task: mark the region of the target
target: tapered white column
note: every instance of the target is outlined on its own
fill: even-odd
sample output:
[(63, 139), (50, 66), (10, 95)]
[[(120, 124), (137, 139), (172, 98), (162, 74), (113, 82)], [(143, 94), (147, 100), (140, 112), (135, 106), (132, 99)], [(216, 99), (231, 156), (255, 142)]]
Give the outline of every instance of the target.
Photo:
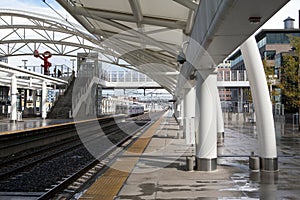
[(46, 103), (47, 97), (47, 92), (46, 83), (44, 80), (42, 83), (42, 102), (41, 100), (42, 106), (42, 119), (46, 119), (47, 115), (47, 109), (46, 111), (47, 107)]
[(180, 101), (179, 118), (180, 116), (179, 120), (180, 118), (179, 123), (179, 124), (182, 128), (183, 126), (184, 112), (184, 101), (183, 97)]
[(195, 87), (193, 87), (189, 89), (183, 89), (185, 90), (184, 103), (184, 109), (183, 107), (184, 113), (184, 126), (185, 140), (186, 144), (193, 145), (195, 144), (195, 111), (196, 95), (196, 91)]
[(218, 90), (216, 87), (217, 98), (216, 96), (217, 104), (217, 142), (218, 146), (222, 146), (224, 143), (224, 122), (222, 113), (222, 109), (219, 95)]
[(261, 159), (261, 170), (272, 171), (278, 170), (278, 161), (277, 156), (276, 141), (275, 130), (272, 111), (272, 107), (265, 74), (262, 61), (259, 52), (255, 38), (252, 36), (241, 45), (241, 49), (248, 76), (254, 103), (256, 115), (256, 121), (258, 129), (258, 137), (260, 150), (259, 154)]
[(37, 94), (37, 91), (35, 90), (32, 91), (33, 105), (33, 113), (35, 116), (37, 112), (36, 111)]
[(241, 88), (237, 91), (238, 93), (238, 113), (242, 113), (244, 109), (243, 104), (243, 98), (244, 100), (243, 93), (243, 88)]
[(196, 169), (202, 171), (212, 171), (217, 169), (217, 94), (216, 90), (217, 86), (217, 74), (211, 70), (207, 71), (202, 71), (197, 74), (197, 81), (196, 90), (197, 102), (195, 102), (199, 104), (199, 124), (197, 133), (196, 154)]
[(15, 74), (13, 74), (11, 78), (11, 121), (15, 122), (17, 119), (17, 92), (18, 94), (17, 89), (17, 80)]

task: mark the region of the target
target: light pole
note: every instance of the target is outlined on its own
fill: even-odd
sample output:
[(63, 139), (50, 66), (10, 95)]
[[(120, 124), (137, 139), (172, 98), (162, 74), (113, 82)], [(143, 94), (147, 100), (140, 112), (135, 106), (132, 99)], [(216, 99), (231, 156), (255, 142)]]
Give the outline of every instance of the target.
[(27, 69), (26, 64), (28, 60), (24, 60), (26, 59), (22, 60), (23, 63), (24, 61), (24, 69)]
[(72, 71), (74, 71), (74, 64), (76, 60), (77, 59), (73, 58), (69, 60), (72, 62)]

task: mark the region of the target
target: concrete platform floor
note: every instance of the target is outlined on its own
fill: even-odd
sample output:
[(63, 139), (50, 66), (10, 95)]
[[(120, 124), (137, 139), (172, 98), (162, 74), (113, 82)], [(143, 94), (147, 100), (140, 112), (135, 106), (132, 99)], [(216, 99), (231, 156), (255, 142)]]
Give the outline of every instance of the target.
[(182, 138), (182, 132), (172, 117), (168, 115), (155, 134), (144, 153), (141, 157), (122, 188), (119, 192), (115, 199), (119, 200), (124, 199), (130, 200), (151, 199), (159, 200), (170, 199), (174, 200), (199, 199), (300, 199), (300, 184), (299, 180), (300, 176), (300, 134), (296, 131), (289, 131), (285, 132), (284, 126), (277, 125), (277, 137), (279, 161), (279, 171), (274, 173), (251, 172), (248, 168), (248, 157), (252, 151), (258, 154), (257, 136), (254, 124), (240, 125), (226, 125), (224, 146), (218, 148), (218, 169), (212, 172), (186, 171), (185, 160), (185, 156), (193, 154), (193, 148), (184, 144), (184, 139), (177, 139), (178, 132)]
[(56, 124), (60, 124), (70, 122), (74, 120), (70, 119), (48, 119), (44, 120), (40, 118), (23, 118), (23, 120), (22, 121), (12, 122), (8, 119), (1, 119), (0, 122), (0, 135), (5, 133), (14, 131), (23, 130), (40, 127), (53, 125)]

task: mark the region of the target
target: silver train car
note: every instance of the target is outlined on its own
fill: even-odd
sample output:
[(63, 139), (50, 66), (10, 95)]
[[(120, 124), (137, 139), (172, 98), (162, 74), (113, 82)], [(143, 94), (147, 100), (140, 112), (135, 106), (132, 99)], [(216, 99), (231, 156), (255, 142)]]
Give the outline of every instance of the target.
[(115, 113), (118, 114), (124, 114), (130, 116), (134, 116), (142, 114), (144, 114), (144, 106), (136, 104), (124, 105), (117, 104), (115, 109)]

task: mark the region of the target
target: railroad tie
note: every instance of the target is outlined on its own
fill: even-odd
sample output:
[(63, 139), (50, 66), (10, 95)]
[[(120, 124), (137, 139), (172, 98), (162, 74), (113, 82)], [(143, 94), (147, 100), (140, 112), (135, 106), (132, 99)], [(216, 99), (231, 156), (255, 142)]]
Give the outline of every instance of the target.
[[(164, 118), (163, 115), (159, 120), (154, 123), (150, 128), (133, 143), (121, 157), (117, 159), (107, 171), (94, 183), (80, 199), (82, 200), (86, 199), (105, 200), (112, 200), (118, 193), (121, 188), (124, 184), (134, 167), (137, 163), (140, 157), (149, 143), (152, 137), (156, 131), (159, 127)], [(124, 169), (121, 171), (116, 169)]]

